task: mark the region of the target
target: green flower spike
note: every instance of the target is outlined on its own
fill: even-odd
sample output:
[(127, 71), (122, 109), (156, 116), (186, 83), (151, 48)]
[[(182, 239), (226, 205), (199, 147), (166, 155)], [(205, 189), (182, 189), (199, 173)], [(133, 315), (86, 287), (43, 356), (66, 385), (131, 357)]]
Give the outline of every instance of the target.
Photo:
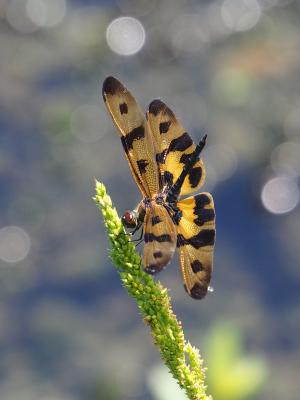
[(106, 227), (111, 246), (110, 255), (120, 275), (123, 285), (127, 290), (130, 296), (135, 299), (144, 319), (145, 323), (150, 327), (154, 342), (158, 346), (162, 359), (181, 388), (185, 390), (187, 397), (192, 400), (212, 400), (211, 396), (206, 395), (206, 387), (204, 382), (205, 376), (205, 370), (202, 365), (203, 363), (197, 348), (192, 347), (190, 343), (185, 341), (181, 324), (177, 319), (171, 308), (168, 292), (160, 283), (155, 281), (152, 277), (144, 272), (141, 267), (141, 259), (129, 237), (125, 232), (116, 210), (112, 205), (111, 198), (107, 195), (105, 185), (96, 181), (96, 195), (94, 199), (104, 218), (104, 223)]

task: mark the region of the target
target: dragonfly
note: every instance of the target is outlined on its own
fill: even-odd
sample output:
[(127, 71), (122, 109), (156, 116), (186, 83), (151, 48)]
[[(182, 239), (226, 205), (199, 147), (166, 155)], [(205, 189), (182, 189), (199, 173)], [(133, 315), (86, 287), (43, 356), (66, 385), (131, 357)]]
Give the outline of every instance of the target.
[(185, 290), (193, 299), (201, 299), (205, 297), (209, 288), (212, 273), (215, 238), (215, 209), (212, 194), (205, 192), (193, 195), (203, 185), (205, 178), (205, 168), (200, 156), (206, 142), (207, 135), (204, 135), (197, 145), (192, 140), (172, 111), (163, 101), (156, 99), (151, 102), (145, 115), (128, 89), (115, 77), (110, 76), (104, 80), (102, 93), (105, 104), (119, 133), (124, 151), (133, 177), (142, 195), (142, 199), (134, 210), (125, 212), (122, 217), (123, 226), (133, 234), (141, 228), (144, 245), (142, 263), (146, 273), (155, 274), (164, 269), (170, 262), (177, 247), (180, 267)]

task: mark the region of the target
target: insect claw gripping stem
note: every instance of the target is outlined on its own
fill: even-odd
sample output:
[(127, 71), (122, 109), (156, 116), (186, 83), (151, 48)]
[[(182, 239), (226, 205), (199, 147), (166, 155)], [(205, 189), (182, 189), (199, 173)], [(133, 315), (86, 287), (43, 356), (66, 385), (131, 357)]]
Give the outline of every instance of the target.
[(180, 190), (186, 177), (197, 161), (197, 159), (199, 156), (205, 145), (206, 144), (207, 134), (205, 134), (202, 138), (199, 143), (196, 147), (194, 151), (191, 155), (188, 161), (185, 165), (180, 175), (169, 191), (166, 200), (167, 202), (172, 203), (176, 202), (180, 192)]
[[(140, 236), (136, 239), (132, 239), (131, 242), (136, 243), (136, 247), (137, 246), (142, 242), (143, 242), (144, 238), (143, 240), (144, 229), (142, 227)], [(132, 234), (131, 232), (131, 236), (133, 236), (133, 234), (137, 231), (135, 230)]]

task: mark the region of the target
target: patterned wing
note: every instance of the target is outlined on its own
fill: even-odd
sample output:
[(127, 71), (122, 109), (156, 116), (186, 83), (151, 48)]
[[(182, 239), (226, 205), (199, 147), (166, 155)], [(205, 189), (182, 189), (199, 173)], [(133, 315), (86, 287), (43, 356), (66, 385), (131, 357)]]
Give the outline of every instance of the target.
[[(196, 146), (189, 135), (184, 129), (181, 124), (176, 118), (173, 112), (160, 100), (155, 100), (150, 103), (147, 115), (148, 122), (154, 138), (156, 158), (160, 166), (163, 184), (168, 184), (171, 186), (176, 180), (180, 174), (191, 153), (194, 151)], [(179, 195), (187, 195), (197, 190), (203, 185), (205, 178), (205, 171), (203, 163), (200, 159), (191, 170), (185, 179)]]
[(176, 241), (177, 235), (175, 226), (165, 207), (162, 205), (155, 205), (151, 208), (147, 208), (144, 223), (144, 239), (145, 243), (144, 248), (143, 263), (145, 271), (150, 274), (154, 274), (160, 272), (170, 261), (176, 248)]
[(203, 193), (183, 200), (177, 203), (179, 211), (179, 216), (177, 221), (178, 225), (177, 232), (178, 230), (177, 245), (179, 252), (181, 271), (185, 288), (189, 295), (196, 299), (201, 299), (206, 295), (211, 278), (213, 261), (213, 253), (215, 238), (215, 214), (213, 198), (210, 193)]
[(151, 135), (149, 133), (148, 125), (143, 114), (131, 93), (116, 79), (112, 77), (107, 77), (103, 84), (103, 97), (108, 110), (110, 113), (114, 122), (120, 133), (122, 142), (128, 161), (131, 170), (134, 178), (140, 190), (144, 196), (150, 196), (159, 192), (159, 173), (155, 157), (154, 147)]

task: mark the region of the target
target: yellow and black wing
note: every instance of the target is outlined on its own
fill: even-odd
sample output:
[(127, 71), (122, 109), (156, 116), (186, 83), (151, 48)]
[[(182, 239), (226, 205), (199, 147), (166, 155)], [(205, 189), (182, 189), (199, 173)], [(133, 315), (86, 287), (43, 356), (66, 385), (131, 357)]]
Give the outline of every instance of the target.
[[(147, 115), (147, 119), (154, 139), (154, 143), (156, 154), (156, 159), (159, 165), (162, 177), (162, 184), (170, 186), (177, 180), (190, 156), (194, 151), (196, 147), (188, 133), (184, 129), (168, 106), (160, 100), (155, 100), (150, 103)], [(205, 178), (205, 170), (202, 161), (198, 160), (188, 174), (181, 188), (180, 195), (187, 195), (197, 190), (203, 185)]]
[(154, 204), (151, 208), (147, 208), (144, 223), (144, 248), (143, 263), (145, 271), (150, 274), (154, 274), (160, 272), (170, 261), (176, 248), (177, 238), (176, 228), (169, 214), (163, 205)]
[(211, 278), (213, 263), (213, 254), (215, 239), (215, 214), (213, 198), (210, 193), (201, 193), (195, 196), (187, 198), (178, 202), (177, 205), (179, 211), (177, 220), (176, 220), (178, 236), (177, 237), (177, 246), (179, 251), (180, 265), (185, 288), (189, 295), (196, 299), (201, 299), (206, 295)]
[(153, 140), (149, 131), (148, 124), (143, 114), (131, 93), (114, 77), (109, 77), (104, 80), (102, 93), (107, 108), (111, 115), (114, 122), (120, 133), (122, 142), (132, 174), (140, 190), (144, 196), (150, 197), (154, 194), (159, 192), (159, 172), (155, 158), (155, 154)]

